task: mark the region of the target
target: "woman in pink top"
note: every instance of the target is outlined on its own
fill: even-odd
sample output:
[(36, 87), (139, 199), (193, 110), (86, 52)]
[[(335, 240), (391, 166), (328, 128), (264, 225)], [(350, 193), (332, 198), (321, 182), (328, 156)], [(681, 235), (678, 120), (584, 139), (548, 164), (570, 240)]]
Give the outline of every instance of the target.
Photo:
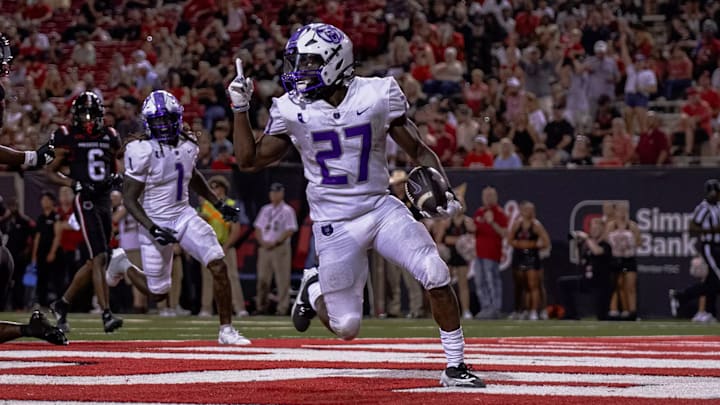
[(478, 69), (473, 69), (471, 73), (471, 83), (465, 83), (463, 90), (463, 97), (465, 102), (472, 110), (473, 114), (477, 115), (480, 111), (483, 105), (483, 102), (488, 93), (488, 85), (484, 83), (484, 74), (482, 70)]

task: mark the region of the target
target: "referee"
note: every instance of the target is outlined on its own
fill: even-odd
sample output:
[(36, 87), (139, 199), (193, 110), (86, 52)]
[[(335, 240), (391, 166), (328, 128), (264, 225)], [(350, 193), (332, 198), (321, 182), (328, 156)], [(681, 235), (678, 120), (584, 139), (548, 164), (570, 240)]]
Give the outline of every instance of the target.
[(696, 206), (689, 228), (690, 234), (698, 236), (698, 251), (708, 265), (708, 274), (703, 282), (690, 287), (680, 292), (671, 291), (671, 300), (677, 300), (681, 302), (700, 297), (705, 296), (708, 315), (704, 322), (711, 322), (716, 313), (716, 297), (720, 290), (720, 206), (718, 202), (720, 195), (720, 181), (716, 179), (710, 179), (705, 182), (705, 198)]

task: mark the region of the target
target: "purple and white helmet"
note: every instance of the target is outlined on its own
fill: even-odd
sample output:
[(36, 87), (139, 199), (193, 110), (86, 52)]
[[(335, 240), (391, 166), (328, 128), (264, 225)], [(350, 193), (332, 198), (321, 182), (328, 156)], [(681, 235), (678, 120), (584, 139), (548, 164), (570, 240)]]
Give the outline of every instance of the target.
[(286, 92), (293, 92), (297, 95), (311, 99), (318, 98), (323, 89), (333, 85), (340, 84), (345, 80), (351, 78), (354, 73), (353, 45), (348, 36), (339, 29), (329, 24), (313, 23), (300, 28), (291, 36), (285, 48), (285, 68), (281, 79)]
[(142, 113), (146, 134), (151, 138), (163, 143), (175, 145), (179, 139), (182, 128), (183, 119), (182, 121), (183, 108), (177, 98), (170, 93), (164, 90), (156, 90), (149, 94), (142, 106)]

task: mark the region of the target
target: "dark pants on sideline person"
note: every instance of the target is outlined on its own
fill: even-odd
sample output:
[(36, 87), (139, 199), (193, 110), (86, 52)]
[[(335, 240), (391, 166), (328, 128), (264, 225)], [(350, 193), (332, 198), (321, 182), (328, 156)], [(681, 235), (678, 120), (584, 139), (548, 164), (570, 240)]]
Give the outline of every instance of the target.
[(694, 285), (678, 293), (676, 296), (681, 303), (703, 296), (706, 296), (706, 311), (716, 317), (716, 299), (719, 292), (720, 294), (720, 244), (701, 244), (699, 251), (708, 266), (708, 274), (704, 281)]

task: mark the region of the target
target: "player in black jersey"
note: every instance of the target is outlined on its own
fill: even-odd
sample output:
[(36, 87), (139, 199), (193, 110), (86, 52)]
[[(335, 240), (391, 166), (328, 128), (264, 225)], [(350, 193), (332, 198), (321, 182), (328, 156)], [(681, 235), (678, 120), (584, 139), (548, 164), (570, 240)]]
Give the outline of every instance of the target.
[[(104, 125), (104, 108), (98, 96), (91, 92), (80, 93), (71, 106), (72, 123), (70, 127), (61, 126), (54, 133), (56, 157), (50, 166), (48, 176), (53, 183), (63, 186), (70, 186), (75, 192), (74, 213), (81, 229), (90, 260), (76, 273), (70, 286), (62, 298), (52, 303), (51, 307), (58, 320), (58, 327), (68, 331), (66, 316), (69, 304), (77, 291), (83, 288), (91, 279), (100, 306), (103, 311), (102, 319), (105, 332), (109, 333), (122, 326), (123, 320), (113, 316), (109, 308), (109, 294), (104, 275), (109, 256), (112, 227), (110, 192), (119, 179), (116, 169), (116, 159), (121, 146), (120, 141), (115, 130)], [(68, 175), (64, 175), (61, 171), (66, 165), (69, 170)]]

